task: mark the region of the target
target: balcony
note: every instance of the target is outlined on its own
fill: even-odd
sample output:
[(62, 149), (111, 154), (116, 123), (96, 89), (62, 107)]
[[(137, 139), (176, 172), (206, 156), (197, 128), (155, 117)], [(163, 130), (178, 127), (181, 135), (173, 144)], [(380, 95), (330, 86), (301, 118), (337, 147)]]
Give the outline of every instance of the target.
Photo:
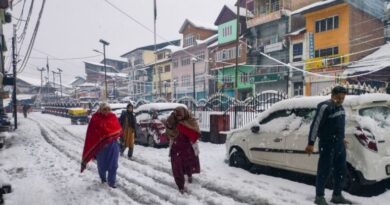
[(263, 24), (283, 18), (281, 17), (285, 15), (286, 15), (286, 10), (282, 9), (280, 10), (279, 10), (269, 13), (260, 14), (256, 15), (253, 19), (248, 20), (247, 23), (248, 28)]

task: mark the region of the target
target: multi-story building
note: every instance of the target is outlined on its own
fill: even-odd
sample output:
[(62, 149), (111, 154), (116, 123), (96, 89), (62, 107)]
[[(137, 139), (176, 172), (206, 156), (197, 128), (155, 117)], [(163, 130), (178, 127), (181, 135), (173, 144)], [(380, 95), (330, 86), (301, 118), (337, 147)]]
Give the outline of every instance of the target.
[(289, 63), (289, 52), (290, 54), (289, 44), (286, 39), (286, 35), (290, 32), (290, 13), (293, 11), (320, 0), (254, 0), (254, 17), (246, 22), (249, 30), (247, 39), (250, 46), (248, 53), (248, 59), (247, 64), (256, 65), (253, 75), (253, 82), (255, 85), (255, 91), (260, 92), (268, 90), (279, 90), (290, 94), (292, 93), (287, 91), (290, 90), (289, 76), (291, 76), (288, 67), (268, 57), (271, 57), (284, 63)]
[(152, 64), (153, 68), (153, 95), (156, 98), (161, 97), (166, 99), (170, 101), (174, 98), (176, 98), (174, 90), (176, 89), (176, 82), (172, 81), (172, 69), (171, 71), (172, 64), (171, 57), (172, 53), (180, 49), (180, 47), (178, 46), (169, 45), (160, 49), (156, 51), (156, 57), (157, 61)]
[(246, 33), (246, 23), (247, 17), (253, 17), (252, 13), (246, 9), (240, 7), (239, 27), (237, 27), (237, 9), (236, 7), (224, 5), (214, 24), (218, 27), (218, 41), (209, 46), (209, 55), (212, 60), (210, 62), (210, 70), (215, 80), (213, 92), (220, 92), (228, 95), (232, 97), (235, 95), (236, 59), (236, 47), (237, 43), (236, 39), (237, 35), (237, 28), (239, 35), (238, 56), (237, 79), (238, 98), (242, 100), (253, 94), (252, 84), (250, 81), (250, 76), (253, 71), (253, 66), (245, 66), (247, 58), (246, 54), (247, 50), (246, 38), (244, 36)]
[(4, 98), (8, 98), (9, 96), (7, 91), (4, 91), (3, 83), (3, 79), (7, 76), (3, 75), (5, 74), (4, 56), (3, 52), (7, 52), (7, 48), (5, 40), (6, 39), (3, 32), (3, 24), (10, 23), (12, 19), (11, 18), (11, 14), (6, 12), (6, 8), (7, 10), (10, 5), (9, 4), (10, 0), (0, 0), (0, 51), (0, 114), (4, 114), (3, 101)]
[[(179, 32), (183, 37), (182, 49), (172, 53), (172, 76), (173, 82), (177, 82), (176, 97), (180, 98), (184, 96), (193, 96), (193, 91), (195, 88), (195, 97), (197, 100), (208, 97), (209, 85), (209, 78), (208, 63), (207, 59), (209, 59), (208, 52), (208, 46), (217, 40), (216, 30), (215, 26), (208, 26), (205, 24), (186, 19), (180, 28)], [(195, 81), (193, 80), (194, 74), (195, 72)]]
[(340, 76), (348, 64), (356, 61), (373, 52), (384, 43), (384, 29), (382, 20), (384, 15), (383, 0), (374, 0), (370, 1), (358, 0), (339, 0), (335, 1), (325, 1), (316, 3), (300, 9), (293, 12), (292, 15), (299, 13), (303, 14), (305, 18), (308, 43), (308, 58), (305, 63), (305, 70), (317, 73), (327, 76), (321, 76), (307, 75), (305, 80), (306, 82), (306, 95), (316, 95), (322, 92), (323, 89), (332, 85), (338, 82), (337, 76)]
[(153, 70), (152, 64), (156, 61), (155, 55), (154, 51), (160, 49), (169, 45), (180, 46), (180, 40), (175, 40), (173, 41), (165, 42), (154, 45), (150, 45), (137, 48), (120, 56), (127, 59), (129, 63), (129, 67), (122, 70), (129, 72), (128, 73), (129, 77), (129, 81), (128, 92), (134, 101), (141, 99), (152, 100), (153, 98), (152, 92)]

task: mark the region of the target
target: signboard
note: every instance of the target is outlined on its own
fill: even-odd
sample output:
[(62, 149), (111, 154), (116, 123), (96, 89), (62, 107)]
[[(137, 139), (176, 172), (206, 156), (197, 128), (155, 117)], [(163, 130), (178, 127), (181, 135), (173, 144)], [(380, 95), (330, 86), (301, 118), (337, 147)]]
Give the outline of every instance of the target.
[(257, 83), (271, 82), (274, 81), (283, 80), (284, 78), (284, 77), (283, 73), (273, 73), (275, 74), (261, 75), (253, 77), (251, 81), (255, 81), (253, 82)]
[(314, 36), (313, 32), (309, 32), (309, 58), (313, 58), (315, 57), (314, 42)]
[(276, 43), (264, 46), (264, 53), (268, 53), (276, 51), (279, 51), (283, 49), (283, 43), (281, 42), (277, 42), (279, 43)]

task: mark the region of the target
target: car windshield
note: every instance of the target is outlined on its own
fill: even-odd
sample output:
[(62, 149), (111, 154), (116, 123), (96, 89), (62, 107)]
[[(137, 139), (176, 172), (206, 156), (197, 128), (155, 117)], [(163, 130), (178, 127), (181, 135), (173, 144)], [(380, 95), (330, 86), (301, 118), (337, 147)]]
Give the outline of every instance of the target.
[(377, 107), (372, 107), (360, 109), (359, 111), (359, 115), (363, 117), (368, 117), (377, 122), (379, 126), (383, 127), (386, 126), (390, 126), (390, 107), (386, 106), (375, 106)]

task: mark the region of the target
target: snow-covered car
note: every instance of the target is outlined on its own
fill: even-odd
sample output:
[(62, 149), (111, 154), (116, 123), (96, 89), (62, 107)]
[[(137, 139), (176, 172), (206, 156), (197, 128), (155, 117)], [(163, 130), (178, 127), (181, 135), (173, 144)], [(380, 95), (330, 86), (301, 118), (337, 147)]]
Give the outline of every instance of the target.
[[(315, 147), (315, 154), (309, 156), (304, 151), (307, 144), (310, 126), (315, 114), (317, 105), (331, 97), (323, 97), (303, 97), (284, 100), (274, 104), (271, 108), (259, 114), (255, 120), (242, 128), (232, 131), (227, 134), (226, 148), (230, 166), (248, 169), (254, 164), (266, 166), (312, 175), (316, 175), (318, 158), (318, 138)], [(375, 183), (390, 178), (390, 95), (384, 94), (367, 94), (359, 96), (347, 96), (343, 105), (346, 113), (346, 124), (347, 158), (348, 169), (345, 186), (348, 191), (353, 192), (358, 191), (361, 185)]]
[(118, 118), (119, 118), (122, 112), (122, 111), (126, 111), (127, 103), (110, 103), (111, 110), (117, 117)]
[(138, 135), (136, 139), (136, 143), (143, 144), (153, 147), (169, 146), (169, 142), (168, 138), (162, 133), (165, 133), (165, 127), (164, 122), (169, 116), (175, 108), (180, 107), (178, 106), (186, 107), (186, 105), (177, 103), (150, 103), (139, 106), (135, 111), (135, 114), (138, 125), (141, 129), (140, 130), (142, 133)]

